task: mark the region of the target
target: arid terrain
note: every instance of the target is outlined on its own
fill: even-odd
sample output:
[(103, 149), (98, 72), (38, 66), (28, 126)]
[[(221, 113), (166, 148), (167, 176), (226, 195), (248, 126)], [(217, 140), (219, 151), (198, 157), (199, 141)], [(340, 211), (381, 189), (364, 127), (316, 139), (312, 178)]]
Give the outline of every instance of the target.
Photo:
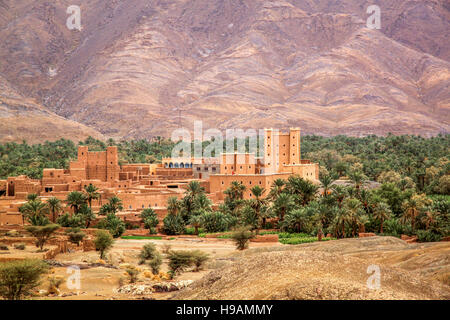
[[(220, 239), (201, 239), (193, 237), (179, 237), (175, 240), (117, 240), (113, 248), (108, 254), (105, 265), (99, 265), (98, 253), (94, 251), (59, 254), (54, 260), (53, 275), (58, 275), (68, 279), (67, 266), (79, 265), (81, 269), (81, 290), (68, 289), (65, 281), (60, 288), (60, 296), (42, 297), (37, 299), (99, 299), (234, 299), (238, 300), (247, 299), (450, 299), (450, 242), (408, 244), (402, 240), (391, 237), (378, 237), (338, 240), (293, 246), (276, 243), (251, 243), (250, 249), (243, 251), (236, 251), (234, 245), (230, 240)], [(168, 244), (172, 250), (183, 250), (198, 249), (208, 253), (210, 257), (203, 270), (195, 273), (189, 270), (176, 277), (175, 281), (195, 281), (187, 287), (175, 292), (159, 292), (140, 294), (117, 293), (120, 278), (126, 279), (124, 265), (137, 265), (139, 252), (143, 245), (152, 241), (162, 253)], [(380, 289), (372, 290), (367, 288), (368, 266), (374, 264), (379, 266), (381, 276)], [(135, 286), (151, 285), (156, 283), (145, 276), (148, 267), (143, 264), (139, 279)], [(40, 288), (44, 289), (48, 286), (45, 280)], [(163, 264), (163, 271), (167, 271), (167, 265)]]
[[(432, 135), (449, 131), (450, 73), (450, 9), (447, 1), (376, 0), (381, 9), (381, 30), (367, 29), (367, 7), (374, 2), (357, 0), (284, 1), (252, 0), (187, 0), (165, 1), (123, 0), (62, 1), (0, 0), (0, 57), (1, 141), (27, 139), (31, 142), (69, 136), (79, 140), (89, 135), (119, 138), (147, 138), (157, 135), (167, 135), (179, 125), (192, 128), (193, 120), (202, 119), (206, 127), (226, 128), (301, 127), (304, 133), (361, 135), (394, 133)], [(80, 6), (82, 31), (71, 31), (66, 27), (67, 7), (74, 4)], [(16, 98), (11, 98), (7, 88), (17, 90)]]

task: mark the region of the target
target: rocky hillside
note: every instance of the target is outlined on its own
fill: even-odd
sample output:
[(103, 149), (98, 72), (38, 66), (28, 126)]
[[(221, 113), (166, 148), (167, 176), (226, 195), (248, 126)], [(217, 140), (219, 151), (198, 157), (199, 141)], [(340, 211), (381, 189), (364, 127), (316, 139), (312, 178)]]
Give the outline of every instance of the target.
[[(287, 0), (283, 1), (255, 0), (89, 0), (62, 1), (0, 0), (0, 73), (25, 96), (33, 98), (47, 109), (60, 116), (87, 126), (110, 138), (138, 138), (169, 134), (180, 125), (191, 128), (195, 119), (203, 119), (205, 126), (220, 128), (251, 128), (300, 126), (304, 133), (364, 135), (368, 134), (407, 133), (429, 135), (450, 131), (449, 111), (450, 101), (450, 8), (447, 1), (381, 0), (377, 1), (345, 0)], [(81, 5), (81, 32), (68, 30), (66, 26), (66, 8), (73, 4)], [(366, 27), (367, 7), (375, 2), (381, 7), (382, 30), (371, 30)]]

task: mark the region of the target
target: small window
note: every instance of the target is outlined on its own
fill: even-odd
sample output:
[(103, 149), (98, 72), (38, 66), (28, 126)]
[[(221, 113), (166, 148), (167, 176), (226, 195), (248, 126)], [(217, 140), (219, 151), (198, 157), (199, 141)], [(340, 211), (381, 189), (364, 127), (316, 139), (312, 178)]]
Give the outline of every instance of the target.
[(145, 208), (144, 204), (143, 203), (142, 208)]
[(216, 171), (216, 167), (212, 167), (212, 171)]
[(224, 185), (224, 181), (222, 181), (221, 184)]
[(252, 181), (249, 181), (250, 186), (252, 183)]
[(129, 209), (132, 209), (132, 205), (129, 205)]
[(242, 165), (241, 167), (240, 165), (240, 169), (243, 169)]
[(259, 181), (260, 186), (262, 183), (262, 181)]

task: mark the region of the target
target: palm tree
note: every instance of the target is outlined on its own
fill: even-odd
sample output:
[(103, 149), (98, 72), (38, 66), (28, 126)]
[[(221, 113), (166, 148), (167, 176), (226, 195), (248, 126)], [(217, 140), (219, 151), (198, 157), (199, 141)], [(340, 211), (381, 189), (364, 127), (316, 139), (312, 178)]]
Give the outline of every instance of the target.
[(206, 194), (202, 193), (195, 199), (194, 203), (194, 207), (198, 210), (210, 211), (211, 209), (212, 201), (208, 198)]
[(334, 232), (336, 237), (339, 237), (340, 234), (344, 238), (346, 237), (345, 228), (347, 224), (351, 223), (351, 217), (348, 212), (349, 211), (342, 209), (338, 209), (337, 213), (333, 222), (334, 228)]
[(344, 206), (345, 210), (347, 211), (351, 221), (352, 227), (352, 232), (353, 238), (356, 234), (356, 228), (361, 226), (361, 222), (362, 222), (360, 219), (364, 212), (361, 202), (358, 199), (354, 198), (348, 198), (350, 199), (346, 199)]
[(92, 210), (88, 205), (84, 204), (82, 205), (81, 205), (79, 209), (78, 214), (82, 215), (84, 220), (86, 223), (86, 228), (89, 228), (91, 221), (95, 219), (95, 215)]
[(286, 188), (287, 192), (293, 195), (298, 196), (298, 199), (301, 199), (301, 203), (303, 206), (307, 204), (314, 199), (318, 189), (318, 187), (309, 181), (304, 179), (297, 175), (293, 175), (288, 178), (288, 183), (287, 181)]
[(434, 211), (431, 207), (427, 207), (424, 211), (424, 215), (422, 216), (421, 221), (426, 226), (426, 230), (427, 230), (437, 222), (440, 215), (441, 214), (437, 211)]
[(99, 199), (100, 195), (99, 191), (98, 193), (98, 188), (91, 184), (90, 184), (84, 188), (85, 194), (86, 192), (86, 197), (90, 208), (92, 209), (92, 200), (97, 199)]
[(30, 201), (34, 201), (38, 199), (38, 195), (34, 193), (30, 194), (27, 195), (27, 200)]
[(305, 228), (305, 226), (309, 223), (310, 219), (307, 208), (299, 208), (301, 209), (296, 209), (290, 212), (286, 217), (286, 225), (287, 225), (294, 228), (299, 234), (301, 230)]
[(181, 209), (181, 205), (179, 200), (175, 197), (169, 197), (168, 200), (167, 206), (168, 214), (174, 215), (178, 215)]
[(328, 193), (332, 185), (335, 181), (335, 179), (330, 175), (325, 175), (320, 178), (320, 180), (323, 190), (323, 196), (326, 197), (328, 196)]
[(383, 227), (384, 221), (389, 219), (392, 213), (391, 209), (390, 209), (389, 205), (384, 202), (380, 202), (374, 207), (373, 212), (373, 217), (375, 220), (380, 222), (380, 233), (383, 233)]
[[(260, 187), (261, 186), (254, 186), (251, 190), (251, 191), (255, 198), (251, 199), (250, 206), (255, 210), (256, 216), (258, 217), (258, 221), (260, 217), (261, 219), (261, 214), (262, 207), (266, 204), (266, 200), (261, 197), (265, 193), (265, 189)], [(263, 223), (264, 223), (265, 226), (265, 220)]]
[(199, 227), (201, 227), (203, 219), (201, 214), (196, 214), (198, 215), (192, 215), (189, 219), (189, 224), (195, 228), (195, 235), (198, 235), (199, 233)]
[(27, 219), (32, 225), (45, 225), (48, 221), (46, 217), (50, 208), (44, 203), (40, 199), (29, 201), (23, 205), (19, 209), (20, 213), (22, 213), (23, 217)]
[(279, 217), (281, 222), (284, 221), (284, 218), (287, 213), (294, 205), (295, 204), (291, 194), (281, 193), (278, 197), (273, 203), (273, 210)]
[(205, 188), (201, 186), (200, 182), (198, 181), (190, 181), (187, 187), (187, 195), (193, 199), (194, 199), (199, 195), (205, 192)]
[(52, 222), (54, 223), (56, 220), (56, 215), (59, 215), (59, 211), (60, 213), (63, 209), (62, 205), (60, 200), (55, 197), (51, 197), (51, 198), (47, 200), (47, 205), (50, 210), (52, 214)]
[(275, 180), (274, 180), (272, 184), (271, 189), (268, 196), (268, 199), (274, 200), (280, 195), (283, 190), (284, 185), (285, 187), (286, 181), (284, 180), (279, 178)]
[(354, 171), (349, 174), (349, 177), (352, 182), (353, 182), (358, 194), (360, 188), (363, 184), (367, 178), (362, 172), (358, 171)]
[(109, 199), (109, 204), (108, 202), (111, 212), (112, 213), (116, 214), (118, 211), (122, 211), (123, 209), (123, 207), (122, 200), (116, 196), (114, 196)]
[(246, 189), (246, 187), (241, 183), (237, 181), (233, 181), (232, 180), (231, 185), (224, 193), (228, 195), (232, 200), (242, 200), (244, 196), (244, 192)]
[(335, 185), (332, 187), (333, 191), (333, 196), (336, 200), (339, 208), (342, 208), (343, 202), (346, 196), (348, 195), (347, 190), (344, 186), (340, 185)]
[(77, 214), (78, 212), (79, 207), (83, 204), (85, 204), (87, 200), (85, 195), (82, 193), (77, 191), (73, 191), (68, 194), (66, 200), (67, 204), (74, 210), (74, 214)]
[(202, 195), (204, 194), (205, 190), (198, 181), (190, 181), (187, 187), (186, 194), (186, 195), (183, 199), (183, 215), (188, 216), (190, 216), (195, 209), (195, 205), (194, 204), (197, 198)]

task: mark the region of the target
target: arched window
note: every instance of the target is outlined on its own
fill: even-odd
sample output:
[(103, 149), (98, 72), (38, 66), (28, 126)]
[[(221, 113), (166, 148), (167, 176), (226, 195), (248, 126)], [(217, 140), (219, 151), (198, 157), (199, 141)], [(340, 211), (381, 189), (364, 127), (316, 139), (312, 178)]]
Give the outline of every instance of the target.
[(169, 163), (169, 168), (173, 168), (173, 166), (174, 168), (173, 163)]

